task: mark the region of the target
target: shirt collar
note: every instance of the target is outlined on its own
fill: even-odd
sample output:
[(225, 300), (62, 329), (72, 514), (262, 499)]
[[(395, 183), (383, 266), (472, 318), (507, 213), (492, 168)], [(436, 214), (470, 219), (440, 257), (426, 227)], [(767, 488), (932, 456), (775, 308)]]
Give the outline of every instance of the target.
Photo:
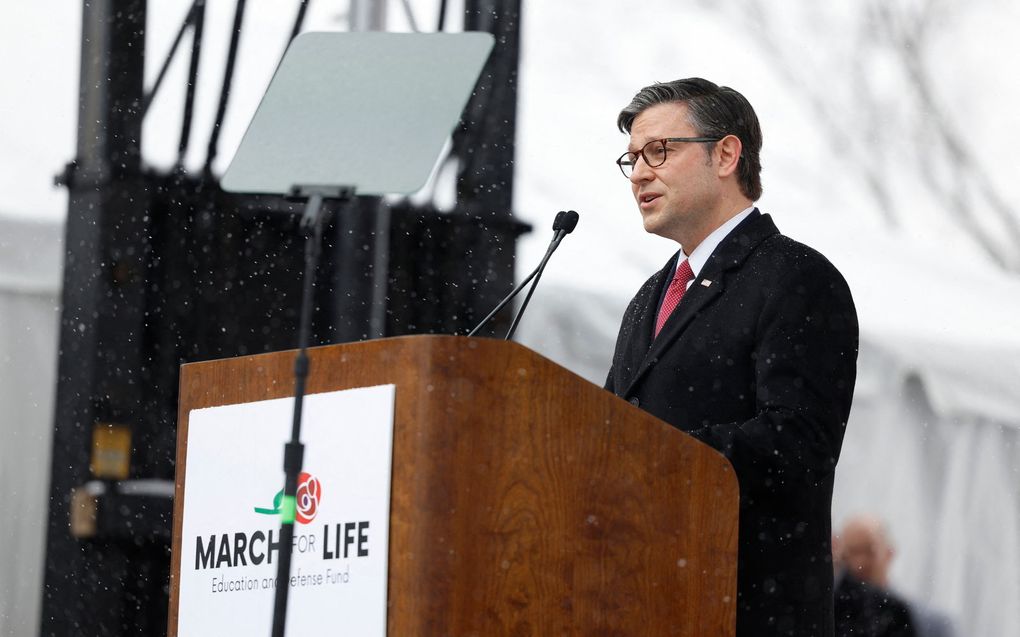
[[(753, 205), (735, 215), (705, 238), (687, 258), (690, 264), (693, 273), (696, 278), (718, 245), (730, 232), (753, 212), (755, 208)], [(677, 268), (682, 263), (684, 259), (677, 259)]]

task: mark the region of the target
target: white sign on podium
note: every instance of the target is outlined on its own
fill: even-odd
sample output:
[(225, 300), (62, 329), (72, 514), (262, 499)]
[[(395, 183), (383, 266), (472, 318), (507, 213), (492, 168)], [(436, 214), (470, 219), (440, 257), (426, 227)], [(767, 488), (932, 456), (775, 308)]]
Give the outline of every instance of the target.
[[(298, 489), (286, 633), (295, 635), (342, 634), (385, 637), (386, 632), (389, 514), (395, 386), (386, 385), (305, 396), (302, 437), (307, 448)], [(289, 398), (192, 410), (189, 420), (182, 527), (178, 627), (179, 637), (268, 634), (272, 619), (278, 565), (280, 524), (278, 512), (282, 495), (280, 451), (290, 432), (294, 398)]]

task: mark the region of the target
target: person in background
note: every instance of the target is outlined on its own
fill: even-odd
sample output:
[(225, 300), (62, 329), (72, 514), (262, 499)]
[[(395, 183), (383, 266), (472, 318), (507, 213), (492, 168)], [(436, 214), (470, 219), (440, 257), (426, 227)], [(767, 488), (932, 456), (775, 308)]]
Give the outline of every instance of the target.
[[(839, 559), (851, 577), (884, 592), (891, 599), (903, 604), (907, 610), (910, 622), (917, 637), (954, 637), (955, 633), (951, 620), (944, 614), (917, 602), (900, 600), (891, 591), (889, 580), (889, 571), (895, 555), (895, 549), (885, 523), (874, 515), (860, 514), (847, 518), (839, 537)], [(840, 601), (837, 595), (836, 604), (838, 609)]]
[(868, 570), (848, 567), (846, 548), (841, 535), (834, 535), (832, 541), (835, 584), (834, 592), (835, 630), (836, 637), (916, 637), (908, 608), (903, 600), (882, 587), (862, 580), (858, 575)]

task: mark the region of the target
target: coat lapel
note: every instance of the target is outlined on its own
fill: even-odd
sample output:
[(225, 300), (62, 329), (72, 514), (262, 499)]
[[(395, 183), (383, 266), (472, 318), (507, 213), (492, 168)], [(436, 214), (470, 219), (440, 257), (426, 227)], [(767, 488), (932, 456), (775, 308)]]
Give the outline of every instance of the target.
[[(712, 254), (657, 337), (651, 341), (658, 297), (646, 304), (645, 311), (637, 328), (633, 352), (646, 352), (626, 390), (621, 395), (626, 396), (649, 370), (660, 360), (662, 356), (684, 333), (701, 312), (725, 292), (727, 273), (740, 267), (762, 240), (779, 232), (769, 215), (762, 215), (756, 210), (723, 239)], [(656, 277), (660, 285), (665, 285), (664, 275), (673, 273), (668, 266)], [(646, 345), (651, 340), (650, 347)]]
[[(652, 343), (652, 334), (656, 318), (659, 299), (663, 288), (672, 276), (675, 269), (676, 257), (674, 257), (655, 275), (648, 281), (639, 293), (643, 298), (639, 302), (641, 313), (633, 324), (624, 353), (624, 362), (623, 369), (636, 371), (640, 368)], [(632, 384), (635, 377), (632, 373), (627, 381), (628, 385)]]

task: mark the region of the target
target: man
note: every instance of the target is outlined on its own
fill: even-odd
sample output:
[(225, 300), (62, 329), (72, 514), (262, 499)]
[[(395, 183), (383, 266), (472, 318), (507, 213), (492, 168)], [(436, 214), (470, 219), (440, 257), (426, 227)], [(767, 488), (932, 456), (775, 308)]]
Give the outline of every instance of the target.
[(901, 599), (890, 590), (889, 573), (896, 552), (885, 523), (873, 515), (859, 514), (847, 519), (839, 536), (838, 550), (833, 551), (846, 574), (842, 578), (837, 574), (836, 598), (837, 628), (843, 620), (846, 627), (842, 634), (853, 635), (866, 634), (852, 628), (861, 625), (860, 615), (855, 613), (855, 599), (861, 597), (852, 590), (863, 585), (877, 591), (881, 598), (877, 612), (871, 613), (872, 623), (888, 627), (888, 632), (875, 632), (880, 635), (917, 635), (921, 637), (950, 637), (955, 633), (951, 620), (945, 614), (919, 603), (911, 603)]
[(865, 541), (865, 535), (871, 535), (872, 519), (859, 518), (845, 527), (843, 533), (834, 536), (832, 542), (835, 577), (834, 602), (836, 637), (915, 637), (916, 633), (906, 603), (887, 590), (887, 568), (892, 556), (891, 546), (885, 547)]
[(839, 551), (836, 553), (840, 561), (856, 579), (885, 589), (889, 589), (889, 572), (895, 551), (884, 523), (874, 516), (861, 514), (849, 517), (844, 523), (842, 531), (839, 535)]
[(833, 615), (830, 508), (833, 479), (855, 383), (858, 325), (850, 292), (840, 273), (819, 253), (780, 234), (770, 217), (752, 207), (761, 194), (759, 153), (762, 139), (756, 114), (740, 93), (698, 78), (652, 85), (641, 90), (619, 116), (618, 126), (631, 136), (628, 151), (617, 161), (629, 180), (646, 230), (680, 244), (678, 253), (640, 288), (624, 315), (606, 388), (720, 451), (732, 462), (740, 485), (737, 634), (743, 637), (779, 635), (832, 637)]

